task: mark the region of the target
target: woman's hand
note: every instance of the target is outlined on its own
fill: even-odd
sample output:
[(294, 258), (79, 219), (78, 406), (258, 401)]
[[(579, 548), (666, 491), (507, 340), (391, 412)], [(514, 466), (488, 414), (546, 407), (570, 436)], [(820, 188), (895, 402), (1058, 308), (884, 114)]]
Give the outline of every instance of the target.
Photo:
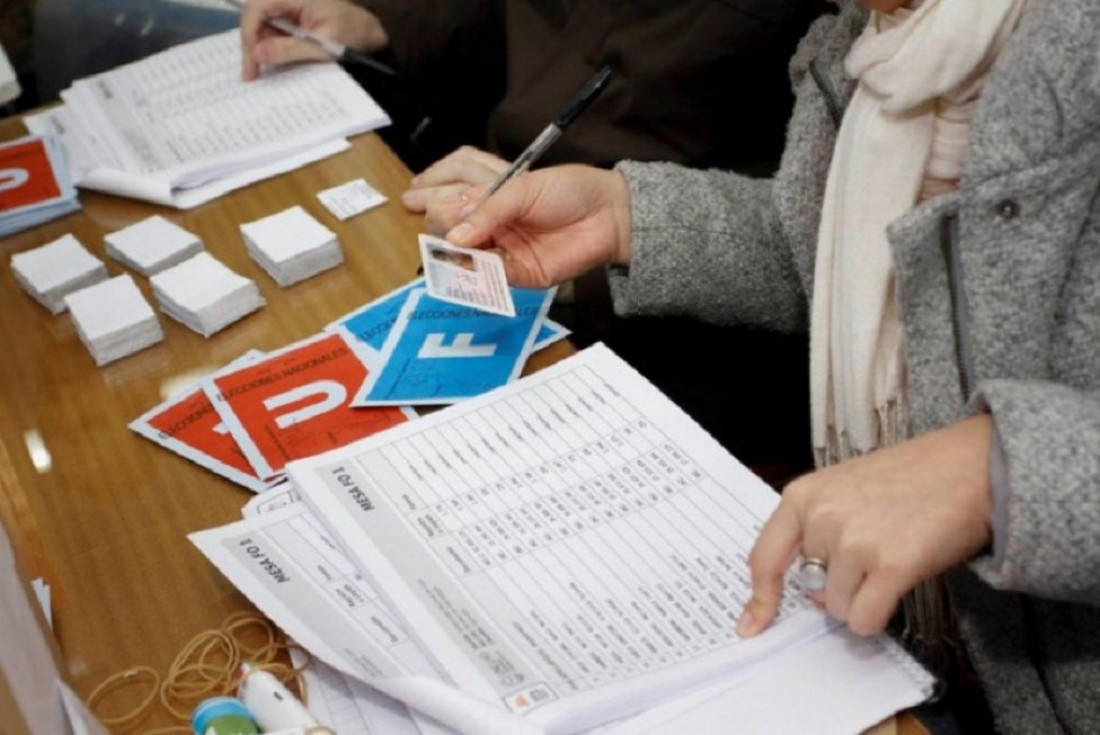
[(883, 631), (903, 595), (920, 582), (974, 557), (991, 542), (989, 456), (993, 432), (992, 417), (982, 415), (801, 477), (786, 487), (780, 505), (761, 531), (749, 559), (754, 590), (736, 629), (741, 636), (757, 635), (773, 621), (779, 608), (785, 572), (798, 556), (822, 559), (828, 565), (825, 590), (811, 595), (835, 619), (846, 622), (856, 634), (869, 635)]
[[(510, 166), (508, 162), (494, 155), (471, 146), (462, 146), (430, 166), (412, 180), (410, 187), (402, 196), (402, 204), (412, 212), (425, 212), (429, 203), (438, 199), (460, 196), (474, 187), (487, 187)], [(429, 227), (434, 234), (441, 234), (455, 225), (458, 221), (429, 223)]]
[(577, 165), (567, 165), (526, 173), (511, 180), (484, 202), (480, 202), (484, 189), (472, 189), (467, 198), (453, 197), (428, 204), (429, 217), (462, 222), (446, 233), (447, 239), (459, 246), (499, 249), (503, 253), (508, 280), (518, 287), (545, 288), (573, 278), (593, 268), (610, 263), (629, 264), (631, 219), (629, 191), (626, 181), (618, 172)]
[(247, 81), (257, 77), (262, 66), (274, 66), (293, 62), (332, 60), (331, 56), (315, 44), (288, 36), (267, 26), (265, 22), (268, 18), (281, 17), (315, 34), (344, 44), (350, 48), (368, 53), (384, 49), (388, 44), (388, 38), (378, 18), (364, 8), (345, 0), (248, 0), (241, 16), (240, 27), (242, 42), (242, 76)]

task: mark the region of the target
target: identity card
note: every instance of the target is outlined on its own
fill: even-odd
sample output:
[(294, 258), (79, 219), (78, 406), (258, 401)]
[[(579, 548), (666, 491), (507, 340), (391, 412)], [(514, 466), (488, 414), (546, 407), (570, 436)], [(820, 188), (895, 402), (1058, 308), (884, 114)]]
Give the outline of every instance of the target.
[(502, 258), (498, 253), (457, 247), (442, 239), (421, 233), (419, 240), (428, 293), (438, 299), (510, 317), (515, 315), (515, 309), (508, 286)]

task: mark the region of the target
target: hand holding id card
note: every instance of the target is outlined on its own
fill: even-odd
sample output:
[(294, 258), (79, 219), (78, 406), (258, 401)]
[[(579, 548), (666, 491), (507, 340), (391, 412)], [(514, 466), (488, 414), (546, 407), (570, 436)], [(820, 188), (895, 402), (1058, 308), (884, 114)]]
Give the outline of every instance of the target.
[(419, 240), (428, 294), (438, 299), (513, 318), (516, 312), (506, 277), (502, 258), (498, 253), (457, 247), (442, 239), (421, 233)]

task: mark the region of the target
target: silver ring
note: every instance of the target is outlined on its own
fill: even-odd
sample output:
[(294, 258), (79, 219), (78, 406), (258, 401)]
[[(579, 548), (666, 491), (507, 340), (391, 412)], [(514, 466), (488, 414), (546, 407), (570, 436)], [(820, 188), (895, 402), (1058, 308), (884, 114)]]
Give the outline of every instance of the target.
[(799, 577), (803, 587), (808, 591), (812, 592), (824, 590), (826, 586), (827, 574), (827, 565), (824, 560), (816, 557), (806, 557), (801, 560), (799, 567)]

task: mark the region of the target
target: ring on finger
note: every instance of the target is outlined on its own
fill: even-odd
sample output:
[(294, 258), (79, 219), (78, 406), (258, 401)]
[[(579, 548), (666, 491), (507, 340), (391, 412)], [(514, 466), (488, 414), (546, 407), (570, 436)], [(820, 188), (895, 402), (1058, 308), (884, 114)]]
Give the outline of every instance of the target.
[(827, 563), (822, 559), (818, 557), (804, 556), (800, 562), (798, 570), (801, 583), (806, 590), (811, 592), (824, 590), (826, 585), (827, 573)]

